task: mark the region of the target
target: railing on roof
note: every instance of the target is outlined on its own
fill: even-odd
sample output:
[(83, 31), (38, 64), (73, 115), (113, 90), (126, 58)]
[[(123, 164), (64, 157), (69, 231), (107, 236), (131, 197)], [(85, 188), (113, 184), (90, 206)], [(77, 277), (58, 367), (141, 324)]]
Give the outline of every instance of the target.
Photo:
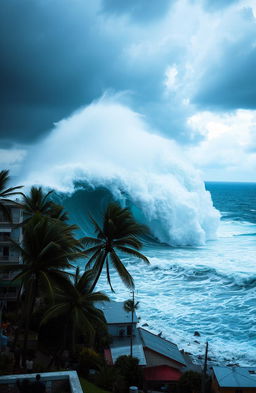
[[(61, 372), (54, 372), (40, 373), (41, 380), (46, 386), (46, 391), (50, 393), (54, 393), (54, 385), (56, 385), (56, 382), (68, 382), (68, 388), (67, 392), (74, 393), (83, 393), (83, 391), (76, 371), (63, 371)], [(17, 384), (17, 380), (23, 381), (21, 380), (27, 379), (31, 382), (35, 382), (37, 374), (21, 374), (17, 375), (12, 375), (0, 376), (0, 391), (4, 393), (6, 388), (6, 392), (17, 392), (16, 386)]]

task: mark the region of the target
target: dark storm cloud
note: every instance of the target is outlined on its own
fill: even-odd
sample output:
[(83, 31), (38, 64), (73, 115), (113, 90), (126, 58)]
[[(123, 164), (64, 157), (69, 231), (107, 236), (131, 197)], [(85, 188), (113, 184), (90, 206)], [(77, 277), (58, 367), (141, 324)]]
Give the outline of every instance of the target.
[[(109, 44), (97, 31), (97, 25), (94, 29), (90, 25), (91, 11), (81, 6), (81, 1), (74, 2), (71, 7), (69, 2), (57, 0), (53, 2), (47, 2), (23, 0), (22, 2), (11, 0), (1, 2), (1, 18), (0, 22), (1, 30), (0, 38), (1, 54), (0, 70), (1, 86), (1, 94), (0, 98), (2, 111), (1, 117), (3, 121), (1, 132), (1, 136), (16, 137), (23, 139), (31, 139), (52, 126), (54, 122), (59, 120), (80, 106), (90, 102), (93, 98), (101, 94), (106, 87), (102, 75), (103, 68), (116, 54), (115, 43)], [(100, 50), (95, 45), (95, 39), (102, 42)], [(106, 67), (105, 78), (109, 71)]]
[[(165, 55), (146, 63), (129, 62), (124, 49), (130, 46), (130, 40), (141, 40), (129, 25), (126, 30), (117, 33), (112, 25), (119, 19), (110, 20), (109, 11), (118, 8), (120, 12), (129, 12), (125, 2), (115, 3), (108, 3), (108, 12), (104, 13), (104, 6), (98, 1), (86, 3), (81, 0), (71, 2), (67, 0), (42, 1), (26, 0), (4, 0), (1, 4), (0, 29), (1, 61), (0, 65), (1, 91), (0, 95), (2, 124), (0, 132), (2, 138), (19, 141), (31, 141), (52, 127), (53, 123), (69, 115), (73, 111), (97, 98), (108, 88), (115, 91), (128, 90), (133, 92), (133, 108), (147, 115), (156, 127), (161, 126), (163, 132), (173, 133), (171, 110), (163, 110), (166, 105), (162, 97), (163, 81), (166, 66), (174, 57), (178, 58), (181, 48), (174, 44)], [(164, 1), (155, 9), (156, 2), (149, 1), (144, 14), (153, 19), (164, 14), (172, 1)], [(134, 1), (129, 8), (135, 16), (142, 12), (142, 5), (145, 6), (145, 1), (138, 3)], [(162, 102), (161, 119), (157, 111)], [(154, 108), (152, 100), (158, 103)], [(184, 120), (181, 115), (180, 121), (184, 124)], [(179, 116), (174, 120), (177, 124)]]
[[(30, 142), (45, 134), (53, 127), (53, 123), (67, 117), (75, 110), (97, 99), (107, 90), (115, 92), (126, 91), (130, 92), (130, 105), (132, 109), (145, 115), (151, 126), (166, 135), (183, 142), (192, 142), (191, 131), (187, 125), (187, 119), (193, 112), (193, 106), (183, 104), (191, 99), (191, 91), (195, 103), (203, 108), (217, 106), (224, 108), (243, 107), (254, 100), (253, 92), (248, 83), (256, 80), (249, 77), (255, 63), (251, 37), (255, 37), (255, 30), (246, 28), (244, 38), (237, 40), (242, 55), (234, 65), (233, 59), (238, 49), (234, 43), (227, 43), (220, 41), (219, 50), (221, 54), (217, 58), (214, 52), (201, 63), (198, 78), (195, 74), (189, 75), (189, 66), (197, 56), (197, 52), (190, 56), (190, 46), (197, 28), (197, 6), (193, 8), (189, 2), (169, 0), (133, 0), (129, 1), (119, 0), (47, 0), (2, 0), (0, 16), (0, 44), (1, 48), (0, 77), (1, 88), (0, 92), (1, 122), (0, 136), (2, 141)], [(177, 66), (178, 82), (177, 86), (167, 91), (164, 85), (167, 67)], [(247, 73), (240, 81), (245, 87), (243, 93), (237, 82), (242, 72)], [(193, 88), (189, 91), (192, 78)], [(189, 14), (188, 20), (183, 20)]]
[[(53, 123), (67, 116), (74, 110), (98, 97), (107, 89), (133, 91), (133, 106), (138, 111), (142, 110), (145, 114), (152, 109), (152, 96), (159, 104), (162, 100), (162, 81), (166, 64), (177, 52), (177, 47), (155, 63), (139, 65), (128, 63), (122, 51), (134, 34), (131, 27), (128, 38), (123, 34), (108, 34), (108, 24), (113, 22), (104, 19), (103, 9), (97, 1), (88, 3), (78, 0), (71, 3), (65, 0), (45, 1), (24, 0), (20, 2), (16, 0), (4, 0), (1, 4), (0, 29), (1, 62), (0, 67), (1, 89), (0, 95), (2, 124), (0, 133), (2, 138), (27, 142), (34, 139), (53, 126)], [(170, 2), (165, 0), (156, 9), (153, 1), (148, 4), (146, 13), (153, 18), (165, 12)], [(175, 132), (170, 120), (164, 123), (162, 115), (161, 122), (164, 132)], [(145, 1), (131, 8), (137, 15)], [(159, 126), (158, 115), (154, 119), (154, 125)], [(112, 2), (108, 8), (113, 10), (117, 3)], [(184, 122), (182, 118), (179, 130), (183, 128)], [(120, 2), (124, 5), (128, 2)]]
[(209, 64), (198, 83), (198, 88), (193, 100), (203, 108), (207, 108), (215, 110), (233, 110), (238, 108), (245, 109), (256, 109), (256, 72), (256, 50), (255, 43), (256, 29), (255, 20), (250, 10), (246, 9), (240, 16), (240, 19), (235, 20), (240, 29), (237, 33), (237, 39), (229, 39), (223, 42), (218, 54)]
[(125, 14), (130, 16), (136, 20), (140, 23), (152, 21), (161, 17), (165, 14), (169, 7), (171, 2), (173, 2), (176, 0), (163, 0), (159, 1), (153, 0), (131, 0), (127, 1), (117, 0), (102, 0), (102, 8), (104, 12), (115, 14), (121, 14), (121, 15)]

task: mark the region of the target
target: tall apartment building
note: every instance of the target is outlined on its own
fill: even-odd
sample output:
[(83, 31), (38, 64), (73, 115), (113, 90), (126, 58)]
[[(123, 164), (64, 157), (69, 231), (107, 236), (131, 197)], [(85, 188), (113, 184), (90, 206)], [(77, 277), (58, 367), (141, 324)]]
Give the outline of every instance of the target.
[[(9, 202), (5, 202), (5, 205), (9, 207), (11, 213), (12, 221), (9, 221), (5, 214), (0, 209), (0, 265), (17, 265), (22, 264), (22, 259), (19, 250), (15, 249), (11, 241), (11, 239), (18, 243), (22, 243), (22, 230), (21, 226), (16, 226), (22, 222), (23, 216), (22, 209), (13, 203)], [(15, 274), (15, 273), (6, 271), (8, 272), (0, 273), (0, 301), (15, 301), (17, 297), (18, 291), (18, 284), (11, 281)]]

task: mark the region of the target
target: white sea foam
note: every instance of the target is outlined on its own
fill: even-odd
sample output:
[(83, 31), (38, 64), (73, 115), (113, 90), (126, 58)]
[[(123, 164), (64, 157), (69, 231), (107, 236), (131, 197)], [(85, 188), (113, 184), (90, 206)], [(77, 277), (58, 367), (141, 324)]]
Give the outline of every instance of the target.
[(211, 196), (205, 189), (204, 184), (198, 172), (189, 165), (184, 154), (177, 144), (156, 134), (148, 126), (143, 118), (112, 98), (104, 97), (102, 99), (75, 113), (70, 117), (57, 123), (48, 136), (30, 151), (21, 172), (20, 182), (26, 185), (38, 184), (71, 194), (75, 188), (75, 181), (81, 181), (89, 187), (95, 188), (103, 186), (109, 189), (114, 197), (125, 204), (127, 198), (141, 210), (145, 221), (150, 227), (156, 238), (171, 245), (199, 245), (210, 239), (215, 238), (219, 220), (219, 214), (212, 204)]

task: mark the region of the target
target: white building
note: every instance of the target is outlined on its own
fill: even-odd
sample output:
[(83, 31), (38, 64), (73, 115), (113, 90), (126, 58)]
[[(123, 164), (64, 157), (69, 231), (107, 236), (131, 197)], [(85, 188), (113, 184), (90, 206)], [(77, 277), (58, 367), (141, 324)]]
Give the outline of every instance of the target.
[[(2, 210), (0, 210), (0, 265), (18, 265), (22, 263), (22, 259), (19, 250), (16, 249), (12, 242), (12, 240), (17, 243), (21, 244), (22, 240), (22, 227), (17, 225), (22, 223), (23, 217), (22, 209), (13, 203), (9, 202), (5, 202), (5, 204), (10, 210), (12, 221), (8, 220), (8, 219)], [(10, 272), (6, 271), (6, 272), (0, 274), (0, 301), (7, 301), (16, 300), (17, 296), (18, 286), (17, 284), (11, 281), (15, 273)]]

